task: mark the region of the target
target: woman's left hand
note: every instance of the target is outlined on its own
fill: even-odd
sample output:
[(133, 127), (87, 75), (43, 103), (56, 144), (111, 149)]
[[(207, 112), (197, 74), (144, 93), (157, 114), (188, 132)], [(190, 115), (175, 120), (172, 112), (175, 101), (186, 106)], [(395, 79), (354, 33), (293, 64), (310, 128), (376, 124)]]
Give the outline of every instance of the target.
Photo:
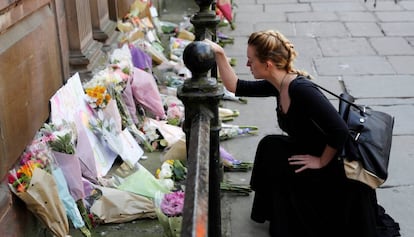
[(301, 167), (300, 168), (295, 170), (296, 173), (302, 172), (303, 170), (310, 169), (319, 169), (323, 167), (323, 165), (321, 161), (321, 158), (309, 155), (293, 155), (292, 157), (288, 158), (288, 161), (290, 165), (301, 165)]

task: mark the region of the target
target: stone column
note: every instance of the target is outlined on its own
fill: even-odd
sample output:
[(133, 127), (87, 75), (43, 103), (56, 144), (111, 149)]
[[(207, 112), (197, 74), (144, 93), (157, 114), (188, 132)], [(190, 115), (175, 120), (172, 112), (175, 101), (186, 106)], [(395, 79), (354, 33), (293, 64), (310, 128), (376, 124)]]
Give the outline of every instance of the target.
[(109, 19), (109, 10), (107, 1), (97, 0), (89, 0), (91, 11), (91, 16), (93, 35), (93, 39), (103, 43), (105, 48), (107, 48), (111, 45), (115, 43), (119, 35), (115, 30), (116, 26), (116, 22)]
[(119, 18), (120, 19), (118, 16), (118, 0), (108, 0), (109, 15), (109, 19), (116, 22), (117, 22)]
[(79, 0), (65, 0), (65, 8), (67, 20), (67, 26), (69, 42), (69, 61), (71, 74), (79, 72), (82, 80), (86, 80), (90, 78), (92, 69), (97, 67), (100, 64), (105, 63), (103, 59), (105, 55), (101, 49), (102, 49), (103, 44), (93, 39), (93, 34), (89, 1)]

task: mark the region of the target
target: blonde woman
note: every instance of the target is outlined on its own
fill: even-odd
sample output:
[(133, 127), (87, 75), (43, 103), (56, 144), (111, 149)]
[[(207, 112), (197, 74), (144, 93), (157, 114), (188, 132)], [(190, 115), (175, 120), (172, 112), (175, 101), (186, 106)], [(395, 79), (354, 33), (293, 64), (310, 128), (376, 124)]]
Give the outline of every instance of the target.
[(346, 237), (367, 237), (376, 236), (375, 212), (377, 207), (375, 191), (364, 185), (346, 179), (342, 164), (337, 155), (346, 141), (348, 132), (346, 124), (339, 115), (336, 109), (310, 80), (310, 76), (304, 71), (295, 69), (293, 62), (297, 54), (292, 43), (278, 31), (268, 30), (251, 33), (247, 43), (247, 66), (256, 80), (243, 80), (238, 78), (228, 61), (224, 49), (215, 43), (207, 40), (214, 51), (219, 72), (224, 86), (238, 96), (263, 97), (272, 96), (276, 98), (276, 113), (279, 126), (287, 135), (267, 135), (258, 143), (250, 184), (255, 193), (251, 216), (252, 220), (260, 223), (270, 221), (269, 230), (271, 236), (286, 237)]

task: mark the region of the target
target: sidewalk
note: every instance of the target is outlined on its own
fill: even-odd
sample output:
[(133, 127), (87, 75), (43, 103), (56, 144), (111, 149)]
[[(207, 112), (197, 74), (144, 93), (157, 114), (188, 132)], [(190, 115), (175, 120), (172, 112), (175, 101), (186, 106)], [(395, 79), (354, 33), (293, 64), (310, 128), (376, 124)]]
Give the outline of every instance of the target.
[[(229, 56), (237, 60), (236, 71), (240, 78), (253, 79), (246, 63), (246, 45), (248, 36), (254, 31), (266, 29), (275, 29), (280, 31), (290, 39), (299, 53), (295, 67), (308, 71), (314, 76), (316, 82), (336, 93), (341, 93), (338, 78), (343, 79), (349, 92), (356, 97), (358, 103), (365, 104), (394, 115), (395, 121), (393, 144), (389, 169), (389, 179), (377, 192), (379, 202), (394, 219), (400, 224), (402, 237), (414, 236), (414, 227), (411, 222), (414, 215), (414, 175), (410, 168), (414, 166), (414, 125), (412, 121), (414, 111), (414, 0), (401, 0), (396, 4), (391, 0), (378, 0), (376, 8), (372, 7), (374, 0), (336, 0), (233, 0), (238, 7), (234, 9), (236, 30), (226, 27), (218, 29), (226, 34), (235, 38), (234, 44), (225, 45), (225, 49)], [(240, 116), (230, 123), (241, 125), (259, 126), (259, 135), (243, 137), (221, 142), (221, 145), (237, 159), (244, 161), (253, 161), (257, 145), (260, 139), (267, 134), (281, 134), (281, 130), (277, 127), (274, 98), (248, 98), (248, 104), (226, 101), (223, 107), (239, 110)], [(223, 237), (268, 237), (268, 224), (257, 224), (250, 220), (250, 209), (254, 195), (240, 196), (225, 193), (221, 204)], [(137, 220), (129, 223), (101, 225), (94, 230), (96, 236), (130, 236), (151, 237), (162, 236), (162, 229), (157, 220)], [(249, 184), (251, 172), (226, 172), (224, 177), (226, 181), (238, 184)], [(169, 0), (165, 9), (170, 11), (164, 13), (164, 20), (178, 21), (183, 20), (173, 12), (180, 9), (180, 4), (173, 4), (174, 0)], [(158, 161), (159, 153), (151, 153), (147, 161)], [(160, 164), (145, 164), (146, 167), (158, 168)], [(337, 100), (328, 95), (334, 105), (338, 104)], [(73, 237), (82, 236), (74, 230)], [(194, 6), (185, 5), (192, 10)]]
[[(395, 4), (393, 0), (379, 0), (375, 9), (373, 6), (374, 0), (337, 0), (233, 0), (237, 4), (235, 20), (236, 29), (223, 32), (236, 38), (234, 45), (226, 45), (225, 49), (229, 56), (237, 59), (236, 71), (240, 78), (253, 79), (246, 64), (246, 45), (249, 34), (254, 31), (268, 29), (279, 30), (290, 39), (299, 53), (295, 67), (308, 71), (313, 75), (317, 83), (337, 93), (341, 93), (338, 78), (343, 79), (347, 88), (358, 102), (395, 115), (395, 124), (388, 180), (377, 192), (379, 202), (392, 217), (400, 224), (402, 236), (414, 236), (414, 228), (411, 221), (414, 216), (414, 175), (410, 167), (414, 167), (414, 125), (412, 121), (414, 112), (414, 0), (402, 0)], [(225, 141), (221, 144), (238, 159), (252, 162), (258, 141), (266, 134), (281, 133), (277, 125), (275, 111), (275, 102), (273, 98), (248, 98), (248, 105), (225, 102), (225, 107), (240, 110), (240, 116), (234, 120), (234, 124), (259, 126), (258, 136), (239, 138)], [(267, 224), (257, 224), (250, 220), (250, 209), (254, 194), (247, 197), (226, 196), (222, 204), (223, 216), (228, 215), (229, 223), (224, 221), (225, 236), (250, 237), (267, 237)], [(231, 182), (248, 184), (250, 180), (250, 172), (246, 173), (225, 173), (225, 178)], [(336, 107), (338, 101), (331, 96), (328, 96)]]

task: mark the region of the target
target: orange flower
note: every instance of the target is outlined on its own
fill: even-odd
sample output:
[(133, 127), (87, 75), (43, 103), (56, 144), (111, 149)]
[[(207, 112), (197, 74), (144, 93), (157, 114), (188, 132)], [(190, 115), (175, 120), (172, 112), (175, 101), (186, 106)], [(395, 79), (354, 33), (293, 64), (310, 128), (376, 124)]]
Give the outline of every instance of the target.
[(106, 94), (105, 97), (105, 101), (109, 102), (109, 101), (111, 98), (110, 94)]
[(21, 183), (19, 183), (16, 188), (17, 191), (20, 192), (25, 192), (26, 188), (26, 185), (25, 185)]
[(103, 102), (102, 98), (97, 98), (96, 102), (95, 102), (98, 107), (103, 103)]
[(34, 168), (36, 167), (34, 162), (30, 160), (29, 161), (20, 167), (18, 171), (16, 172), (21, 173), (25, 176), (30, 178), (31, 176), (32, 178)]

